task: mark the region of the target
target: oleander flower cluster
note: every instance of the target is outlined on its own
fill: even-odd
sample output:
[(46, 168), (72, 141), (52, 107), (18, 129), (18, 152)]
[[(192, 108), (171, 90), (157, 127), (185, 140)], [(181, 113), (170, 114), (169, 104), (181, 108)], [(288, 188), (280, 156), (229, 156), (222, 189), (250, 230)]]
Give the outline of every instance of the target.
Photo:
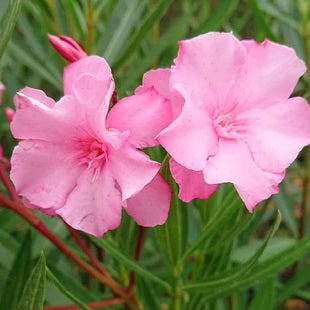
[(149, 71), (144, 74), (142, 83), (131, 96), (125, 97), (112, 106), (111, 98), (115, 90), (111, 69), (103, 58), (96, 56), (88, 56), (71, 38), (50, 36), (50, 41), (57, 51), (72, 63), (65, 67), (63, 78), (64, 95), (57, 103), (40, 90), (26, 87), (17, 93), (14, 99), (16, 110), (11, 126), (12, 133), (19, 143), (13, 152), (11, 178), (18, 192), (23, 198), (27, 206), (52, 215), (60, 215), (71, 227), (99, 236), (119, 226), (123, 208), (140, 226), (153, 226), (163, 224), (167, 219), (172, 191), (159, 172), (161, 164), (152, 160), (143, 152), (143, 148), (160, 145), (169, 153), (171, 174), (179, 186), (179, 198), (187, 203), (195, 198), (206, 199), (223, 183), (233, 183), (248, 211), (252, 212), (256, 205), (278, 191), (278, 186), (285, 176), (285, 170), (294, 160), (304, 146), (310, 143), (310, 109), (306, 100), (300, 97), (290, 97), (299, 79), (306, 70), (304, 63), (297, 56), (293, 49), (266, 40), (260, 44), (252, 40), (240, 41), (232, 33), (217, 33), (213, 32), (180, 42), (177, 56), (171, 68), (161, 68)]

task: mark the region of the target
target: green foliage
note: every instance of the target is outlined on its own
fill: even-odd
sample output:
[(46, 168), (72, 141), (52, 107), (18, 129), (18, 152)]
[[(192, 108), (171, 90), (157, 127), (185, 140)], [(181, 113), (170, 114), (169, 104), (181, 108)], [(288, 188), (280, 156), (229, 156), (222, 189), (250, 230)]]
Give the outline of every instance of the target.
[(13, 309), (17, 306), (17, 302), (19, 301), (23, 288), (29, 275), (31, 271), (31, 237), (30, 232), (26, 232), (25, 239), (19, 249), (16, 253), (15, 259), (8, 275), (5, 283), (3, 287), (0, 302), (0, 309)]
[[(306, 151), (288, 170), (286, 178), (280, 187), (280, 193), (257, 207), (253, 215), (248, 213), (232, 186), (224, 184), (206, 201), (195, 200), (187, 205), (176, 198), (178, 189), (169, 172), (168, 157), (164, 161), (161, 172), (173, 189), (173, 196), (168, 221), (160, 227), (147, 229), (144, 243), (139, 261), (134, 259), (139, 231), (137, 224), (127, 215), (123, 213), (122, 225), (115, 231), (107, 233), (102, 239), (80, 235), (116, 281), (125, 286), (129, 284), (132, 270), (136, 273), (136, 296), (146, 310), (164, 308), (193, 310), (208, 309), (277, 309), (293, 296), (309, 302), (310, 274), (309, 270), (310, 232), (307, 224), (305, 233), (300, 235), (301, 220), (298, 210), (305, 194), (302, 184), (307, 174), (305, 166)], [(176, 55), (178, 40), (210, 31), (232, 31), (241, 38), (269, 39), (292, 46), (301, 57), (310, 63), (309, 47), (310, 43), (310, 9), (308, 0), (223, 0), (201, 1), (141, 0), (42, 0), (26, 1), (0, 0), (0, 76), (7, 88), (0, 111), (0, 141), (6, 156), (10, 155), (16, 142), (11, 137), (2, 107), (12, 106), (12, 99), (15, 92), (26, 85), (44, 89), (49, 96), (59, 98), (62, 93), (61, 76), (65, 62), (49, 45), (46, 37), (47, 33), (68, 35), (76, 39), (87, 52), (107, 57), (112, 68), (118, 92), (121, 97), (132, 93), (140, 83), (144, 72), (155, 67), (166, 67), (171, 65)], [(42, 305), (77, 304), (82, 309), (89, 309), (86, 303), (114, 297), (108, 289), (102, 286), (74, 264), (36, 231), (29, 232), (29, 225), (10, 211), (0, 207), (0, 309), (42, 309)], [(78, 247), (60, 220), (41, 215), (43, 222), (86, 261), (87, 257)], [(310, 94), (309, 75), (305, 75), (294, 92), (302, 96)], [(145, 151), (153, 158), (161, 160), (167, 155), (160, 147)], [(279, 217), (275, 215), (278, 208), (283, 218), (279, 225)], [(122, 310), (123, 306), (110, 306)], [(38, 262), (33, 270), (33, 261)], [(48, 280), (45, 285), (45, 272)]]
[(41, 310), (43, 306), (44, 300), (44, 296), (46, 276), (46, 271), (45, 258), (43, 253), (42, 253), (36, 265), (33, 269), (29, 278), (26, 283), (21, 297), (19, 301), (17, 309), (20, 310), (28, 309), (29, 310)]

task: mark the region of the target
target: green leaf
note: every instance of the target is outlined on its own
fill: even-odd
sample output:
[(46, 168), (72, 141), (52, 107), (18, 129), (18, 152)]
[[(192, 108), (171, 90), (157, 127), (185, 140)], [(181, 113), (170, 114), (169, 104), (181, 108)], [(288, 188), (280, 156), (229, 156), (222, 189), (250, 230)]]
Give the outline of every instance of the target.
[(24, 0), (11, 0), (9, 5), (0, 23), (0, 59), (8, 43), (15, 26), (17, 18), (19, 14), (23, 1)]
[(281, 212), (284, 221), (287, 225), (289, 229), (296, 238), (297, 235), (297, 221), (295, 216), (294, 215), (294, 205), (293, 205), (291, 197), (286, 193), (286, 190), (285, 185), (287, 181), (284, 180), (279, 186), (280, 190), (278, 194), (273, 197), (273, 198)]
[(79, 305), (81, 309), (86, 310), (91, 310), (91, 308), (90, 308), (81, 301), (68, 290), (63, 286), (48, 268), (47, 266), (46, 268), (46, 273), (48, 278), (60, 291), (77, 305)]
[(224, 22), (228, 20), (231, 15), (235, 12), (238, 6), (239, 2), (239, 0), (224, 0), (222, 1), (218, 1), (218, 5), (213, 9), (211, 14), (210, 15), (200, 26), (196, 32), (198, 34), (204, 33), (205, 32), (218, 30), (223, 24)]
[(120, 261), (129, 268), (130, 268), (136, 272), (145, 279), (155, 282), (159, 284), (168, 290), (172, 289), (171, 288), (169, 283), (156, 276), (156, 275), (150, 272), (142, 267), (137, 263), (134, 261), (130, 259), (117, 249), (109, 242), (103, 239), (99, 239), (92, 236), (89, 236), (92, 241), (100, 247), (102, 248), (113, 257), (118, 260)]
[(269, 1), (260, 1), (259, 3), (259, 7), (266, 13), (280, 21), (287, 25), (296, 31), (300, 33), (301, 33), (301, 27), (297, 20), (296, 21), (293, 17), (292, 11), (288, 12), (283, 11), (283, 6), (287, 5), (287, 3), (292, 4), (294, 4), (294, 1), (289, 1), (285, 4), (282, 0), (281, 2), (278, 6), (274, 4)]
[(118, 70), (128, 57), (130, 55), (140, 46), (142, 40), (148, 33), (148, 32), (155, 23), (159, 21), (162, 16), (170, 5), (173, 0), (161, 0), (156, 3), (154, 8), (144, 19), (139, 27), (133, 35), (132, 35), (128, 44), (119, 58), (116, 62), (113, 67), (114, 70)]
[(137, 283), (137, 287), (139, 294), (141, 297), (142, 301), (144, 301), (145, 309), (159, 309), (160, 307), (158, 301), (158, 296), (155, 291), (153, 286), (148, 282), (143, 280), (142, 278), (138, 278)]
[(310, 270), (307, 266), (306, 268), (301, 269), (293, 278), (286, 282), (284, 286), (279, 290), (276, 296), (276, 299), (273, 306), (274, 308), (272, 309), (276, 309), (279, 306), (286, 300), (290, 297), (296, 294), (300, 288), (301, 288), (309, 283), (310, 275)]
[(129, 34), (132, 29), (138, 20), (142, 12), (142, 10), (145, 6), (145, 1), (138, 0), (126, 1), (122, 0), (119, 4), (116, 10), (114, 18), (110, 21), (114, 23), (114, 28), (109, 28), (109, 25), (107, 25), (107, 30), (110, 36), (109, 40), (100, 44), (100, 51), (103, 51), (104, 58), (106, 58), (110, 65), (112, 65), (121, 50), (127, 42)]
[(273, 257), (263, 262), (258, 264), (252, 269), (250, 273), (235, 281), (228, 283), (223, 284), (220, 288), (215, 285), (212, 289), (211, 286), (209, 292), (204, 291), (205, 301), (213, 298), (218, 298), (226, 296), (233, 292), (237, 289), (241, 290), (251, 286), (257, 281), (265, 279), (271, 275), (275, 275), (282, 270), (283, 270), (296, 261), (300, 259), (305, 255), (309, 253), (310, 249), (310, 238), (308, 238), (303, 240), (283, 251), (279, 253)]
[(239, 198), (236, 195), (232, 203), (230, 197), (235, 193), (231, 192), (226, 198), (222, 204), (222, 208), (219, 208), (218, 210), (207, 224), (203, 229), (198, 239), (193, 242), (180, 259), (180, 261), (183, 261), (197, 249), (200, 245), (204, 243), (206, 239), (218, 230), (221, 229), (222, 225), (227, 222), (231, 218), (235, 216), (233, 215), (239, 211), (236, 208), (240, 202)]
[(30, 267), (31, 265), (31, 236), (30, 231), (28, 231), (22, 244), (19, 250), (16, 255), (12, 266), (3, 289), (0, 301), (0, 309), (15, 309), (16, 305), (19, 300), (24, 286), (29, 275), (31, 271)]
[(12, 41), (11, 41), (9, 45), (9, 49), (10, 53), (14, 56), (15, 59), (18, 59), (19, 63), (23, 64), (29, 68), (34, 72), (39, 75), (44, 79), (49, 82), (59, 90), (62, 88), (61, 79), (60, 75), (56, 77), (42, 64), (30, 55), (25, 53), (24, 49), (19, 45)]
[(267, 278), (260, 286), (256, 291), (255, 297), (254, 298), (250, 305), (249, 310), (272, 310), (274, 309), (273, 304), (274, 293), (275, 283), (275, 278), (271, 277), (272, 278)]
[(137, 79), (141, 77), (143, 73), (151, 67), (153, 61), (159, 57), (168, 47), (173, 46), (177, 49), (177, 41), (182, 38), (183, 38), (186, 33), (187, 29), (189, 25), (189, 16), (184, 15), (174, 21), (174, 22), (168, 29), (159, 39), (159, 40), (146, 51), (146, 56), (142, 58), (140, 56), (132, 69), (130, 78), (125, 79), (121, 85), (121, 93), (131, 88), (137, 81)]
[(277, 229), (280, 223), (281, 219), (280, 211), (278, 212), (277, 217), (273, 225), (266, 236), (264, 241), (262, 245), (254, 255), (243, 265), (235, 270), (227, 272), (224, 276), (223, 274), (215, 277), (211, 280), (199, 283), (190, 284), (183, 287), (184, 290), (193, 291), (199, 291), (209, 289), (213, 289), (217, 288), (221, 290), (225, 285), (229, 285), (230, 283), (235, 282), (241, 278), (243, 278), (254, 266), (264, 251), (270, 239), (273, 235)]
[(274, 34), (270, 26), (270, 23), (267, 22), (265, 18), (265, 14), (263, 13), (262, 12), (259, 7), (256, 0), (249, 0), (249, 6), (253, 13), (258, 26), (258, 28), (262, 33), (262, 38), (265, 38), (266, 36), (272, 40), (274, 41), (278, 41), (277, 37)]
[(23, 293), (20, 300), (18, 304), (18, 310), (42, 310), (44, 301), (45, 282), (46, 278), (46, 267), (45, 258), (43, 253), (41, 253), (40, 257), (29, 278), (24, 288)]
[(170, 186), (172, 190), (172, 195), (168, 219), (163, 225), (159, 226), (154, 229), (156, 237), (161, 249), (166, 255), (168, 259), (172, 266), (175, 266), (179, 259), (182, 254), (183, 237), (187, 236), (186, 235), (186, 225), (183, 224), (185, 220), (186, 216), (183, 211), (186, 211), (186, 206), (183, 206), (178, 198), (178, 189), (176, 184), (170, 172), (169, 165), (169, 156), (166, 157), (162, 164), (161, 173), (164, 178)]

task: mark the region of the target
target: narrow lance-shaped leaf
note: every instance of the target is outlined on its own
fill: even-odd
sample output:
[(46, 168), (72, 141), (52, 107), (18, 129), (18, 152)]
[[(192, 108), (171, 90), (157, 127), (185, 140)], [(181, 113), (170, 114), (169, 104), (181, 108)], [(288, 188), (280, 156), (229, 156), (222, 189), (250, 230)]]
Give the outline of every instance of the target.
[(268, 278), (267, 278), (257, 290), (255, 296), (250, 305), (249, 310), (272, 310), (274, 309), (273, 305), (273, 301), (275, 289), (274, 290), (275, 286), (276, 279), (274, 277)]
[(43, 253), (41, 253), (40, 257), (29, 278), (24, 288), (23, 293), (17, 307), (18, 310), (42, 310), (44, 301), (45, 284), (46, 276), (46, 268), (45, 257)]
[(133, 35), (130, 40), (127, 46), (119, 58), (113, 66), (114, 70), (118, 70), (128, 57), (135, 49), (139, 48), (142, 40), (148, 33), (151, 28), (161, 17), (166, 11), (170, 5), (172, 1), (170, 0), (161, 0), (156, 3), (154, 8), (145, 18), (142, 22), (140, 26)]
[(15, 309), (18, 301), (20, 297), (24, 286), (29, 275), (31, 271), (30, 267), (31, 265), (31, 236), (30, 232), (28, 232), (19, 250), (16, 255), (12, 266), (2, 291), (0, 302), (0, 309)]
[(122, 262), (125, 265), (133, 270), (145, 279), (158, 283), (169, 291), (171, 288), (170, 284), (160, 278), (156, 275), (145, 269), (137, 263), (126, 256), (119, 250), (116, 248), (109, 242), (103, 239), (99, 239), (92, 236), (89, 236), (92, 241), (100, 247), (102, 248), (113, 257), (118, 260)]
[(169, 167), (169, 157), (167, 156), (163, 162), (162, 166), (161, 173), (170, 186), (173, 192), (171, 202), (169, 214), (168, 218), (165, 224), (155, 228), (155, 234), (161, 249), (166, 255), (170, 263), (175, 266), (182, 254), (182, 245), (183, 243), (182, 238), (186, 236), (186, 227), (182, 218), (182, 217), (186, 215), (182, 213), (186, 211), (185, 206), (182, 211), (182, 206), (178, 197), (178, 190), (176, 184), (173, 179)]
[(235, 281), (230, 282), (222, 283), (220, 291), (218, 288), (218, 285), (210, 286), (208, 292), (206, 292), (206, 289), (199, 286), (195, 288), (198, 290), (202, 290), (204, 293), (204, 300), (206, 301), (215, 298), (220, 298), (228, 295), (235, 291), (236, 289), (241, 290), (252, 286), (255, 281), (263, 280), (267, 277), (276, 274), (304, 256), (309, 253), (310, 249), (310, 237), (300, 241), (294, 245), (281, 252), (269, 259), (263, 262), (256, 265), (251, 271), (251, 272)]
[(264, 241), (262, 245), (258, 250), (246, 263), (239, 267), (237, 269), (215, 277), (214, 278), (204, 282), (185, 285), (182, 289), (191, 291), (193, 290), (197, 291), (199, 290), (214, 289), (212, 290), (218, 289), (222, 290), (223, 286), (229, 284), (238, 280), (239, 279), (244, 277), (255, 265), (263, 253), (269, 241), (279, 226), (281, 219), (281, 215), (279, 211), (278, 211), (276, 220), (266, 236)]
[(90, 308), (81, 301), (68, 290), (66, 289), (47, 267), (46, 268), (46, 273), (48, 278), (60, 291), (77, 305), (79, 305), (81, 309), (86, 310), (91, 310), (91, 308)]
[(24, 0), (11, 0), (9, 5), (0, 23), (0, 59), (8, 43), (15, 26), (17, 18), (19, 14), (23, 1)]

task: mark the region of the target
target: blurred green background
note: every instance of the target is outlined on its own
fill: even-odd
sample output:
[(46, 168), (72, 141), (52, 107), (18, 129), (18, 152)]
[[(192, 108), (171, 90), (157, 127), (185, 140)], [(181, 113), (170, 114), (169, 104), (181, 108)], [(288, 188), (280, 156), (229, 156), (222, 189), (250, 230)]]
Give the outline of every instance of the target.
[[(140, 83), (143, 73), (152, 68), (170, 66), (176, 54), (178, 41), (210, 31), (231, 31), (241, 39), (271, 40), (291, 46), (306, 63), (310, 65), (310, 0), (213, 0), (207, 1), (173, 0), (24, 0), (17, 21), (16, 26), (0, 62), (0, 80), (7, 86), (0, 112), (0, 142), (4, 148), (4, 154), (9, 157), (16, 142), (11, 136), (4, 112), (5, 106), (13, 107), (12, 100), (15, 92), (25, 86), (43, 89), (50, 96), (56, 99), (62, 95), (62, 70), (66, 63), (48, 44), (47, 33), (72, 36), (90, 54), (96, 54), (106, 58), (112, 68), (119, 97), (131, 94)], [(184, 289), (178, 298), (182, 309), (194, 310), (199, 309), (310, 309), (310, 267), (309, 263), (310, 243), (309, 185), (310, 173), (310, 151), (306, 149), (289, 169), (286, 178), (280, 187), (280, 193), (258, 206), (254, 215), (249, 215), (235, 193), (229, 185), (221, 186), (220, 190), (207, 201), (195, 201), (186, 205), (179, 203), (178, 229), (172, 225), (173, 217), (167, 225), (168, 230), (158, 229), (148, 230), (140, 266), (171, 283), (179, 283)], [(63, 284), (83, 302), (102, 299), (112, 295), (71, 263), (37, 232), (33, 230), (28, 235), (29, 225), (9, 210), (0, 208), (0, 310), (13, 309), (21, 295), (23, 285), (43, 248), (48, 266)], [(122, 225), (117, 231), (106, 234), (104, 239), (113, 249), (103, 247), (105, 264), (113, 276), (121, 283), (127, 284), (131, 267), (122, 255), (132, 260), (138, 229), (137, 225), (124, 214)], [(166, 291), (142, 276), (138, 276), (137, 295), (146, 309), (169, 309), (170, 297)], [(40, 215), (53, 231), (76, 250), (80, 251), (72, 240), (61, 220)], [(46, 305), (73, 303), (60, 289), (47, 282), (45, 300)], [(276, 235), (269, 243), (263, 255), (259, 252), (263, 243), (262, 239), (275, 220), (275, 209), (281, 210), (282, 222)], [(300, 81), (294, 93), (309, 98), (310, 88), (308, 72)], [(0, 0), (0, 38), (5, 24), (7, 10), (14, 1)], [(170, 252), (164, 234), (168, 232), (172, 239), (180, 244), (176, 260)], [(101, 247), (81, 233), (92, 249), (102, 255)], [(162, 149), (149, 151), (154, 158), (163, 158)], [(198, 239), (197, 247), (188, 255), (184, 255)], [(177, 259), (183, 259), (180, 269), (175, 269)], [(248, 266), (248, 272), (244, 273), (237, 268)], [(14, 297), (8, 290), (15, 286), (16, 290)], [(256, 262), (247, 260), (257, 253)], [(120, 305), (112, 309), (123, 309)]]

